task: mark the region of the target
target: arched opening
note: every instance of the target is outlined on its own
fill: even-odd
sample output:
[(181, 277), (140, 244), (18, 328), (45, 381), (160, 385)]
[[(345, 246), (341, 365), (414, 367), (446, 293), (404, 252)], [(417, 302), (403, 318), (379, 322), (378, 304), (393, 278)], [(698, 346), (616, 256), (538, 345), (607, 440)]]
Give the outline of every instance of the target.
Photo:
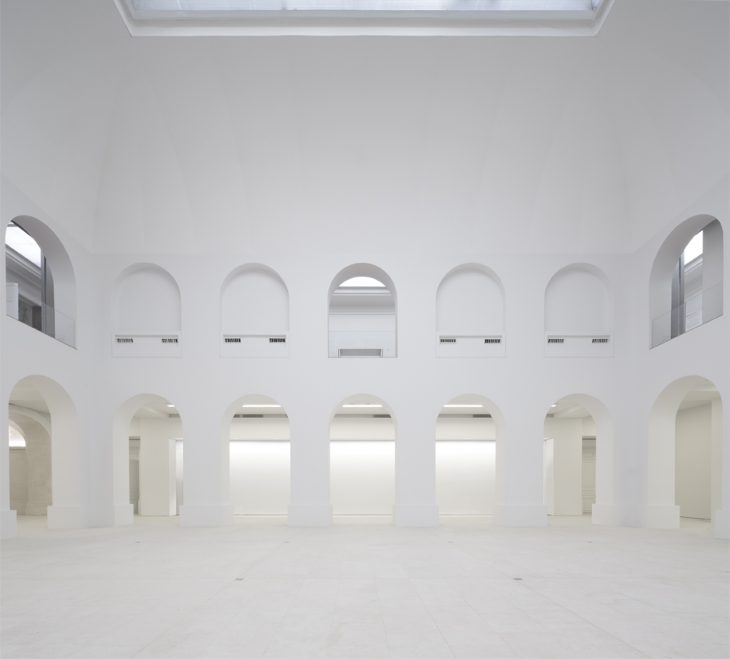
[(653, 264), (650, 283), (651, 346), (654, 347), (712, 320), (723, 314), (723, 230), (719, 220), (707, 215), (699, 215), (685, 221), (672, 231), (661, 246)]
[(495, 405), (483, 395), (466, 394), (455, 397), (442, 406), (436, 421), (436, 494), (439, 513), (444, 518), (459, 516), (494, 516), (496, 509), (497, 481), (497, 452), (498, 438), (501, 431), (501, 416)]
[(355, 264), (344, 269), (333, 280), (328, 293), (328, 311), (329, 357), (395, 357), (397, 353), (397, 304), (395, 287), (389, 276), (381, 269), (369, 264)]
[(59, 384), (47, 377), (34, 375), (22, 379), (12, 389), (8, 402), (9, 435), (7, 447), (10, 452), (10, 472), (9, 485), (13, 509), (21, 516), (47, 516), (48, 528), (77, 528), (83, 526), (80, 502), (80, 459), (78, 418), (71, 398)]
[(42, 222), (29, 216), (18, 216), (7, 225), (5, 234), (6, 290), (6, 314), (11, 317), (70, 346), (75, 346), (76, 290), (75, 277), (69, 256), (56, 234)]
[(383, 400), (372, 395), (362, 394), (349, 397), (337, 405), (330, 423), (330, 491), (333, 516), (353, 516), (357, 515), (378, 516), (391, 518), (395, 501), (395, 451), (396, 429), (391, 410)]
[(143, 394), (132, 397), (122, 404), (115, 415), (113, 431), (115, 525), (131, 524), (135, 515), (144, 516), (178, 516), (183, 499), (183, 430), (180, 415), (175, 405), (166, 398), (152, 394)]
[(221, 294), (221, 326), (222, 342), (221, 355), (226, 356), (257, 357), (280, 357), (287, 356), (287, 341), (289, 329), (289, 296), (287, 288), (282, 279), (273, 269), (261, 264), (248, 264), (237, 269), (227, 277), (223, 284)]
[(550, 406), (544, 422), (544, 482), (544, 501), (548, 514), (555, 517), (570, 516), (591, 518), (595, 524), (615, 524), (613, 509), (613, 431), (608, 411), (602, 403), (591, 396), (577, 394), (561, 398)]
[(116, 284), (113, 302), (113, 355), (118, 356), (150, 357), (165, 356), (181, 356), (181, 330), (182, 324), (180, 291), (177, 282), (166, 270), (154, 264), (136, 264), (126, 269), (120, 276)]
[(260, 515), (283, 516), (287, 515), (290, 498), (290, 440), (289, 419), (281, 404), (266, 395), (248, 395), (237, 400), (227, 409), (228, 429), (226, 440), (229, 445), (229, 486), (231, 504), (234, 515)]
[(663, 390), (652, 407), (649, 422), (647, 517), (647, 526), (661, 528), (677, 528), (682, 520), (694, 520), (694, 524), (705, 523), (709, 527), (722, 507), (723, 413), (723, 404), (718, 390), (710, 380), (697, 376), (687, 376), (674, 381)]
[(504, 291), (500, 280), (492, 270), (479, 264), (466, 264), (453, 269), (444, 278), (439, 285), (436, 298), (437, 357), (481, 357), (504, 355)]
[(607, 277), (601, 270), (590, 264), (573, 264), (560, 269), (550, 280), (545, 290), (544, 321), (546, 355), (571, 357), (590, 356), (612, 356), (612, 335), (613, 331), (612, 306)]

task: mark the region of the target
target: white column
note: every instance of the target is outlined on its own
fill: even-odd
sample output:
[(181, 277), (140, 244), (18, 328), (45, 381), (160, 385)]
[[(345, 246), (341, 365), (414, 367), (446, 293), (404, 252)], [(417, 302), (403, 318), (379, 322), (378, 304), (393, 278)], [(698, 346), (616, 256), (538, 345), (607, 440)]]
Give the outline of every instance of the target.
[(139, 513), (143, 516), (174, 516), (176, 512), (176, 496), (175, 443), (172, 424), (166, 419), (140, 419), (140, 490)]

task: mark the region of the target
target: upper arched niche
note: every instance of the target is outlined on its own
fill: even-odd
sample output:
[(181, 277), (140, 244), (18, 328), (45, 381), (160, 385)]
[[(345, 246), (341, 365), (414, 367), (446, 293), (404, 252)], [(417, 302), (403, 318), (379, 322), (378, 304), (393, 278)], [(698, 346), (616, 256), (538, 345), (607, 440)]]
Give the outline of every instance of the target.
[(223, 354), (234, 356), (285, 356), (287, 337), (289, 329), (289, 294), (283, 279), (270, 267), (260, 264), (249, 264), (237, 268), (225, 279), (221, 291), (221, 332), (223, 339)]
[(381, 269), (371, 264), (360, 263), (346, 267), (336, 275), (329, 287), (328, 300), (329, 357), (363, 357), (367, 356), (388, 357), (395, 357), (397, 353), (397, 300), (395, 287), (391, 278)]
[(544, 326), (548, 354), (571, 356), (611, 354), (610, 342), (613, 329), (612, 306), (607, 277), (601, 270), (590, 264), (581, 263), (566, 266), (553, 275), (546, 287), (544, 305)]
[(687, 331), (722, 315), (723, 311), (723, 273), (724, 263), (722, 226), (716, 218), (708, 215), (698, 215), (684, 221), (669, 234), (660, 247), (653, 263), (650, 278), (650, 302), (651, 346), (656, 346)]
[(465, 264), (452, 269), (441, 282), (438, 288), (436, 298), (437, 351), (438, 356), (474, 357), (504, 354), (504, 289), (499, 278), (491, 269), (479, 264)]
[(120, 276), (117, 281), (112, 302), (113, 310), (114, 345), (115, 355), (144, 356), (179, 355), (181, 324), (181, 301), (180, 290), (176, 281), (167, 271), (155, 264), (141, 263), (129, 267)]
[[(76, 280), (70, 257), (57, 235), (44, 223), (32, 216), (17, 216), (6, 226), (6, 260), (7, 314), (71, 346), (76, 345)], [(27, 253), (22, 245), (24, 241), (32, 251)]]

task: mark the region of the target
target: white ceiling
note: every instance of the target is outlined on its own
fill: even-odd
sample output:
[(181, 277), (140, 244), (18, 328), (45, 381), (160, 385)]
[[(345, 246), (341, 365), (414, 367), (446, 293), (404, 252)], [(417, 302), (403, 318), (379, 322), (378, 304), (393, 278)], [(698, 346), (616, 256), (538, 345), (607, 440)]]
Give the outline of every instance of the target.
[(728, 3), (667, 0), (617, 0), (597, 38), (234, 38), (200, 39), (131, 38), (111, 0), (2, 0), (2, 124), (4, 177), (84, 244), (101, 252), (218, 253), (246, 242), (252, 253), (297, 254), (303, 241), (322, 245), (355, 239), (360, 250), (394, 255), (416, 235), (422, 253), (463, 252), (465, 238), (492, 251), (604, 252), (633, 250), (714, 185), (728, 185)]

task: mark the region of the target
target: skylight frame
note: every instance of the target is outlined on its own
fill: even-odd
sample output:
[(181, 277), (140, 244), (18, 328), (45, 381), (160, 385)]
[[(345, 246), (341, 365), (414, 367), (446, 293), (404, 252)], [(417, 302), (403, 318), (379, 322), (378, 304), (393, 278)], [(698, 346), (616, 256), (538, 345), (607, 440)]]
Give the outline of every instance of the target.
[[(598, 32), (614, 0), (462, 0), (462, 8), (414, 9), (352, 8), (387, 4), (388, 0), (352, 0), (348, 3), (319, 0), (283, 0), (286, 4), (302, 7), (309, 4), (312, 8), (261, 9), (257, 8), (241, 9), (241, 4), (259, 8), (265, 0), (221, 0), (220, 4), (235, 8), (209, 9), (210, 0), (114, 0), (132, 36), (454, 36), (592, 36)], [(445, 3), (449, 0), (389, 0), (403, 6), (413, 3)], [(331, 9), (329, 5), (349, 4), (350, 8)], [(144, 3), (151, 3), (152, 9), (144, 9)]]

